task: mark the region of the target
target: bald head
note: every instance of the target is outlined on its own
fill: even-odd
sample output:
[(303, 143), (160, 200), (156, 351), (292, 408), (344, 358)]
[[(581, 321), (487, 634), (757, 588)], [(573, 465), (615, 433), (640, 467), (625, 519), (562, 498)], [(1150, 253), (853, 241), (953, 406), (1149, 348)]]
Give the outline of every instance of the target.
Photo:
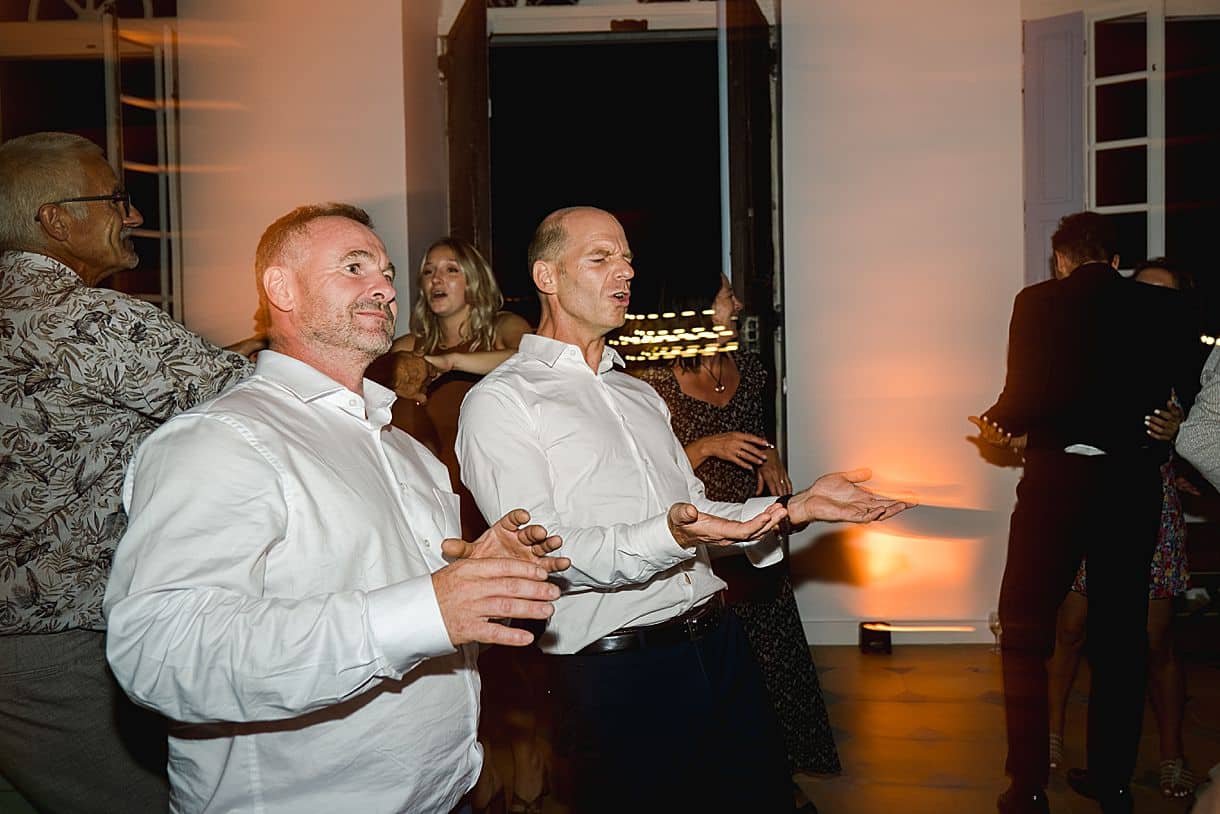
[(566, 218), (575, 213), (596, 213), (609, 215), (603, 210), (587, 206), (575, 206), (558, 209), (546, 216), (537, 228), (531, 240), (527, 253), (527, 266), (532, 270), (537, 260), (558, 263), (566, 245), (568, 235), (565, 226)]

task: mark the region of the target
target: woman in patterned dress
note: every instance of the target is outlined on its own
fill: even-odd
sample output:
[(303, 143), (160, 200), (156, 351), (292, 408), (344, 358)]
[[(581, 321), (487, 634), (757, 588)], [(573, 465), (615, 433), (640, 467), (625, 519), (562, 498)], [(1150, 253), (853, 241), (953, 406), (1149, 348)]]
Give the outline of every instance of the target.
[[(1163, 496), (1160, 528), (1150, 570), (1148, 623), (1149, 651), (1149, 692), (1160, 735), (1160, 789), (1165, 797), (1187, 797), (1196, 783), (1183, 758), (1182, 728), (1185, 700), (1185, 677), (1170, 631), (1173, 598), (1189, 589), (1189, 574), (1185, 550), (1186, 530), (1172, 458), (1162, 466)], [(1077, 670), (1084, 641), (1088, 608), (1086, 562), (1082, 560), (1074, 584), (1058, 610), (1055, 651), (1048, 665), (1051, 721), (1050, 760), (1051, 768), (1062, 766), (1067, 699)], [(1189, 277), (1173, 269), (1164, 258), (1155, 258), (1136, 266), (1135, 279), (1142, 283), (1180, 289), (1191, 288)], [(1148, 434), (1156, 439), (1172, 441), (1184, 416), (1181, 407), (1173, 400), (1148, 419)]]
[[(763, 406), (767, 393), (767, 374), (756, 354), (734, 351), (681, 359), (673, 364), (652, 365), (637, 374), (654, 387), (670, 407), (672, 427), (712, 500), (742, 501), (765, 492), (776, 495), (790, 494), (793, 487), (773, 445), (766, 439)], [(726, 598), (742, 622), (781, 725), (792, 772), (838, 773), (841, 769), (823, 698), (792, 590), (787, 560), (767, 568), (754, 568), (743, 554), (727, 549), (725, 556), (713, 556), (713, 571), (729, 584)], [(724, 275), (714, 271), (684, 275), (681, 292), (666, 291), (659, 306), (662, 312), (704, 311), (710, 308), (714, 325), (732, 326), (741, 307)], [(794, 783), (795, 808), (809, 812), (817, 811)], [(722, 343), (735, 337), (723, 336)]]

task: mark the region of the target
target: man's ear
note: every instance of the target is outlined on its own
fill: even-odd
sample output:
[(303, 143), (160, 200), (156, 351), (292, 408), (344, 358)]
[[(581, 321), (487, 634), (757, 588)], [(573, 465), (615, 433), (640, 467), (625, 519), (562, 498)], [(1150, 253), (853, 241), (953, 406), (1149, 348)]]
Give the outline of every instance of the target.
[(532, 276), (535, 287), (540, 293), (547, 294), (554, 294), (556, 290), (557, 284), (556, 274), (554, 266), (550, 263), (544, 260), (536, 260), (531, 271)]
[(291, 272), (283, 266), (273, 265), (264, 270), (262, 279), (268, 302), (270, 306), (280, 311), (292, 311), (295, 304), (295, 287), (293, 283)]
[(1115, 270), (1119, 269), (1120, 258), (1119, 254), (1116, 253), (1112, 256), (1111, 265)]
[(71, 224), (70, 217), (64, 208), (58, 205), (48, 203), (39, 207), (37, 214), (37, 219), (45, 234), (54, 241), (63, 242), (69, 238)]

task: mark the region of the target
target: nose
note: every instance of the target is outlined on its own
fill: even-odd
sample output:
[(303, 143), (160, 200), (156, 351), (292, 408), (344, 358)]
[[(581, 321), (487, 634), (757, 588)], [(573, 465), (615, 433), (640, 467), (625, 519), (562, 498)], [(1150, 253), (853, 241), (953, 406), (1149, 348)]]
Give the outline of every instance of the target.
[(395, 302), (396, 298), (396, 293), (392, 281), (384, 276), (378, 274), (376, 279), (371, 286), (369, 293), (372, 298), (380, 302), (389, 303)]
[(621, 258), (616, 269), (617, 276), (625, 280), (631, 280), (634, 276), (634, 269), (630, 261), (625, 258)]
[(129, 206), (128, 210), (122, 221), (125, 227), (132, 228), (138, 228), (144, 221), (142, 214), (133, 201)]

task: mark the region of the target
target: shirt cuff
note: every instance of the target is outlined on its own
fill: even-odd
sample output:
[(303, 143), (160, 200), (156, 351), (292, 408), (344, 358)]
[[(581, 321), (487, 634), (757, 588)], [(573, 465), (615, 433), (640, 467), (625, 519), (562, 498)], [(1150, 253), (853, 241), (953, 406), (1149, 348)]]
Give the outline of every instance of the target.
[(648, 558), (660, 566), (660, 570), (664, 570), (695, 557), (695, 550), (679, 545), (673, 536), (668, 523), (668, 511), (645, 520), (633, 529), (639, 541), (659, 541), (655, 548), (649, 546)]
[[(753, 566), (759, 568), (771, 566), (783, 560), (783, 548), (778, 534), (771, 532), (761, 539), (756, 541), (739, 544)], [(775, 503), (775, 497), (758, 497), (747, 500), (742, 506), (739, 520), (746, 521), (752, 519), (771, 505)]]
[(422, 660), (455, 652), (441, 614), (430, 575), (410, 579), (368, 592), (367, 596), (369, 625), (374, 645), (392, 667), (402, 672), (408, 671)]

